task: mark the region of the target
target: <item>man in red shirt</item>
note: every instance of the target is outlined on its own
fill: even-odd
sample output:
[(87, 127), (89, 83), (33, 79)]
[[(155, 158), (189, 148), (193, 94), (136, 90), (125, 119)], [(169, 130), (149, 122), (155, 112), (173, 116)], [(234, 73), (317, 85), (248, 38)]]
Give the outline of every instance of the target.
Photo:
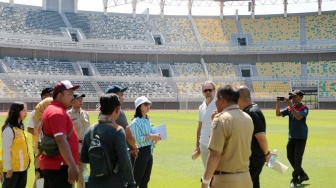
[(70, 81), (66, 80), (55, 83), (54, 87), (53, 100), (44, 112), (42, 118), (44, 134), (55, 138), (60, 152), (59, 155), (52, 157), (42, 154), (40, 157), (40, 167), (45, 178), (47, 178), (48, 185), (44, 185), (50, 188), (71, 188), (73, 183), (78, 180), (79, 172), (77, 166), (79, 162), (78, 145), (78, 137), (72, 121), (69, 115), (67, 114), (66, 109), (71, 106), (74, 90), (78, 89), (79, 85), (73, 86)]

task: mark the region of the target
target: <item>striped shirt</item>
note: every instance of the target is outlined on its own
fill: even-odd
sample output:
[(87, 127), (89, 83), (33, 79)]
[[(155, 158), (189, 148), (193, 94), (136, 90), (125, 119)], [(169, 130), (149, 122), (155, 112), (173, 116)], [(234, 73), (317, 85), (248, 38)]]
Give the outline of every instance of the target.
[(138, 146), (140, 148), (146, 146), (151, 146), (151, 153), (153, 153), (154, 143), (153, 144), (152, 140), (145, 140), (145, 136), (153, 134), (157, 133), (156, 132), (150, 122), (149, 119), (142, 117), (144, 118), (135, 117), (137, 118), (134, 118), (130, 126), (129, 126), (131, 131), (135, 138)]

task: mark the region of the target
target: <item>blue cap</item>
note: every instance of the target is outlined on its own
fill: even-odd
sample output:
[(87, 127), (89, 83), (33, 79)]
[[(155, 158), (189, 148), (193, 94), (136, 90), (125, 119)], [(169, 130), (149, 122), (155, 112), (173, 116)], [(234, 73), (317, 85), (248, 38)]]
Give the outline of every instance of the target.
[(112, 93), (125, 92), (128, 88), (129, 87), (121, 88), (123, 87), (116, 85), (114, 85), (109, 87), (105, 90), (105, 94)]

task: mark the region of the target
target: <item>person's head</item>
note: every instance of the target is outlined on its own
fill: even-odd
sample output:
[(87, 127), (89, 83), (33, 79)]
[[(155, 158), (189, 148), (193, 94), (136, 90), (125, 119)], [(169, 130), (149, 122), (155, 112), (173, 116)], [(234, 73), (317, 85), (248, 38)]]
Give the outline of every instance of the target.
[(207, 81), (203, 84), (202, 85), (202, 92), (204, 97), (207, 102), (211, 102), (215, 96), (216, 92), (216, 88), (214, 83), (211, 81)]
[(104, 95), (100, 97), (100, 110), (101, 114), (108, 116), (115, 120), (118, 119), (118, 118), (120, 114), (120, 105), (121, 107), (120, 101), (118, 95), (114, 94), (115, 93), (111, 93), (109, 94), (102, 94)]
[(77, 93), (76, 92), (73, 96), (74, 98), (72, 102), (72, 108), (76, 109), (80, 109), (82, 107), (83, 103), (83, 99), (85, 96), (85, 94)]
[(53, 100), (57, 101), (63, 104), (66, 108), (70, 107), (72, 102), (73, 98), (74, 91), (80, 87), (81, 86), (77, 85), (73, 86), (70, 81), (66, 80), (58, 82), (57, 82), (54, 87), (53, 96)]
[(22, 121), (26, 118), (27, 114), (27, 106), (25, 103), (19, 102), (16, 102), (12, 103), (9, 109), (7, 117), (2, 128), (2, 132), (3, 131), (5, 126), (10, 123), (11, 125), (19, 127), (22, 125)]
[(290, 97), (290, 98), (294, 104), (298, 104), (301, 103), (301, 102), (303, 98), (304, 94), (301, 90), (297, 89), (293, 90), (295, 91), (289, 93)]
[(148, 113), (150, 109), (150, 104), (151, 106), (152, 102), (148, 100), (145, 96), (140, 96), (142, 97), (138, 97), (135, 101), (135, 109), (136, 109), (134, 117), (138, 117), (141, 118), (143, 117), (148, 118), (147, 113)]
[(122, 106), (124, 102), (124, 93), (128, 88), (129, 87), (124, 87), (124, 88), (120, 86), (116, 85), (114, 85), (109, 87), (105, 90), (105, 94), (112, 93), (116, 94), (120, 97), (119, 98), (121, 105)]
[(226, 85), (220, 87), (217, 92), (217, 99), (216, 103), (217, 111), (220, 112), (224, 110), (226, 108), (232, 105), (234, 105), (238, 103), (239, 95), (238, 89), (234, 86), (230, 85)]
[(46, 88), (45, 88), (42, 90), (40, 96), (41, 94), (41, 98), (42, 100), (48, 97), (53, 97), (53, 88), (48, 87)]
[(239, 93), (239, 97), (238, 104), (241, 110), (242, 109), (243, 109), (252, 103), (251, 94), (249, 88), (246, 86), (243, 85), (238, 88)]

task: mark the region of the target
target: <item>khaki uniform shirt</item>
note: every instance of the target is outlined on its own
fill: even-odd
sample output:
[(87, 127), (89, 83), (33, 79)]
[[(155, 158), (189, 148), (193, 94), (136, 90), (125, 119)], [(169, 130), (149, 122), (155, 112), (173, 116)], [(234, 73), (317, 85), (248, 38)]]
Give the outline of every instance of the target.
[(238, 105), (231, 105), (216, 115), (213, 121), (208, 148), (221, 153), (221, 158), (216, 170), (225, 172), (232, 173), (244, 172), (249, 171), (249, 158), (251, 154), (251, 144), (253, 129), (253, 122), (249, 115), (239, 109)]
[(80, 110), (79, 112), (75, 110), (73, 108), (69, 110), (68, 113), (72, 120), (76, 130), (78, 137), (79, 140), (83, 140), (84, 136), (84, 134), (89, 126), (90, 126), (89, 117), (88, 113), (85, 111), (81, 109)]

